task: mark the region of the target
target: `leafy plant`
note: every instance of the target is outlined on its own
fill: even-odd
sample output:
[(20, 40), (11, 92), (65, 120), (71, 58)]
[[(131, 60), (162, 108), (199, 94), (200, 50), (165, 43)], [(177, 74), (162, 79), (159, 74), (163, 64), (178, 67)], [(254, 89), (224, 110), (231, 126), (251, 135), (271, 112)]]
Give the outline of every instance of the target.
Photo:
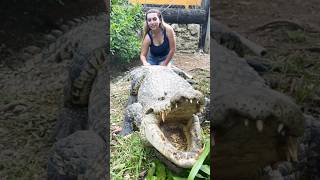
[(139, 55), (141, 41), (138, 35), (138, 31), (142, 29), (143, 21), (143, 13), (141, 5), (134, 5), (130, 4), (125, 0), (112, 0), (111, 12), (110, 16), (111, 20), (110, 23), (111, 25), (110, 30), (111, 48), (111, 53), (119, 58), (122, 62), (130, 62), (131, 60)]

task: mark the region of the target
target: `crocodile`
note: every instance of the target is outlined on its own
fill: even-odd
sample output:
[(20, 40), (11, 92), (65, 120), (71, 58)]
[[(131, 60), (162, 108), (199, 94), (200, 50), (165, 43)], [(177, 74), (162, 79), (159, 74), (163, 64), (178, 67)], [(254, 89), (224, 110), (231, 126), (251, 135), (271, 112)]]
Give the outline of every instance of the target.
[(304, 116), (300, 109), (291, 98), (270, 88), (265, 81), (253, 68), (249, 66), (245, 59), (239, 57), (236, 53), (217, 43), (221, 41), (216, 37), (213, 31), (211, 34), (211, 49), (213, 49), (211, 56), (213, 60), (211, 87), (213, 92), (211, 98), (211, 119), (215, 131), (213, 135), (215, 140), (214, 155), (216, 179), (250, 179), (257, 177), (261, 168), (270, 165), (275, 166), (276, 162), (285, 161), (298, 161), (298, 146), (297, 139), (303, 135), (304, 131)]
[(173, 69), (161, 66), (144, 66), (133, 69), (130, 76), (132, 81), (131, 84), (130, 95), (125, 113), (122, 135), (126, 135), (132, 132), (134, 127), (140, 129), (141, 138), (148, 144), (150, 144), (169, 160), (179, 167), (186, 168), (192, 167), (198, 158), (202, 151), (201, 138), (201, 129), (199, 119), (197, 115), (203, 108), (205, 101), (204, 96), (201, 92), (196, 90), (181, 76), (183, 71), (176, 68)]

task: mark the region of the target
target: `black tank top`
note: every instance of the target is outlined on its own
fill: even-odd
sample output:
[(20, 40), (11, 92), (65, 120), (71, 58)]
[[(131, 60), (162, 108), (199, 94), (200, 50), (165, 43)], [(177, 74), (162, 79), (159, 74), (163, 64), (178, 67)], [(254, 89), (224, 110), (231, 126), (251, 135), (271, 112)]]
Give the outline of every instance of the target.
[(148, 32), (148, 34), (150, 38), (151, 42), (150, 47), (150, 51), (152, 55), (158, 57), (162, 57), (168, 55), (169, 51), (170, 51), (169, 40), (166, 34), (166, 30), (164, 29), (163, 31), (164, 39), (163, 43), (161, 45), (157, 46), (154, 45), (151, 31)]

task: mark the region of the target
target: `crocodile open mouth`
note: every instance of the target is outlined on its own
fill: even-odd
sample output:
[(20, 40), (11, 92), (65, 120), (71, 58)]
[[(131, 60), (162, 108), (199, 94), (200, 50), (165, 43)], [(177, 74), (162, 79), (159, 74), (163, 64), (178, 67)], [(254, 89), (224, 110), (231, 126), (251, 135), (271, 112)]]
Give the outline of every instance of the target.
[(195, 114), (201, 111), (203, 105), (203, 101), (197, 100), (197, 98), (189, 98), (181, 97), (178, 99), (174, 99), (166, 104), (170, 103), (170, 107), (164, 105), (160, 108), (152, 113), (147, 114), (145, 118), (142, 120), (142, 124), (143, 130), (148, 140), (158, 151), (172, 162), (178, 166), (185, 168), (189, 168), (193, 166), (202, 151), (201, 136), (201, 130), (200, 123), (198, 118)]
[(189, 129), (185, 124), (171, 123), (161, 123), (160, 126), (160, 128), (164, 135), (168, 140), (177, 150), (182, 151), (187, 151), (188, 149), (188, 142), (190, 142), (190, 133), (188, 133), (188, 129)]

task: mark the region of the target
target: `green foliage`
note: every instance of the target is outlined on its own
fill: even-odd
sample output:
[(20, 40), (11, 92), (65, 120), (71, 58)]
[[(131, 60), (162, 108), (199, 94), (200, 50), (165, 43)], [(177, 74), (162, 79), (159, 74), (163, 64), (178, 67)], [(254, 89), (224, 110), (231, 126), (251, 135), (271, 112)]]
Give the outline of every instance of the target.
[(134, 133), (128, 137), (123, 137), (119, 136), (115, 137), (115, 141), (111, 140), (111, 157), (110, 161), (112, 162), (110, 175), (115, 179), (124, 179), (125, 175), (127, 177), (125, 179), (138, 179), (140, 173), (143, 169), (145, 164), (149, 164), (150, 160), (145, 157), (150, 154), (150, 150), (148, 148), (144, 148), (143, 144), (138, 133)]
[(116, 56), (120, 58), (121, 61), (126, 62), (130, 62), (133, 58), (138, 57), (140, 50), (141, 41), (139, 35), (138, 37), (138, 32), (142, 29), (144, 17), (143, 19), (143, 13), (141, 5), (133, 5), (129, 4), (127, 0), (112, 0), (111, 12), (110, 16), (111, 20), (110, 32), (111, 46), (111, 53)]

